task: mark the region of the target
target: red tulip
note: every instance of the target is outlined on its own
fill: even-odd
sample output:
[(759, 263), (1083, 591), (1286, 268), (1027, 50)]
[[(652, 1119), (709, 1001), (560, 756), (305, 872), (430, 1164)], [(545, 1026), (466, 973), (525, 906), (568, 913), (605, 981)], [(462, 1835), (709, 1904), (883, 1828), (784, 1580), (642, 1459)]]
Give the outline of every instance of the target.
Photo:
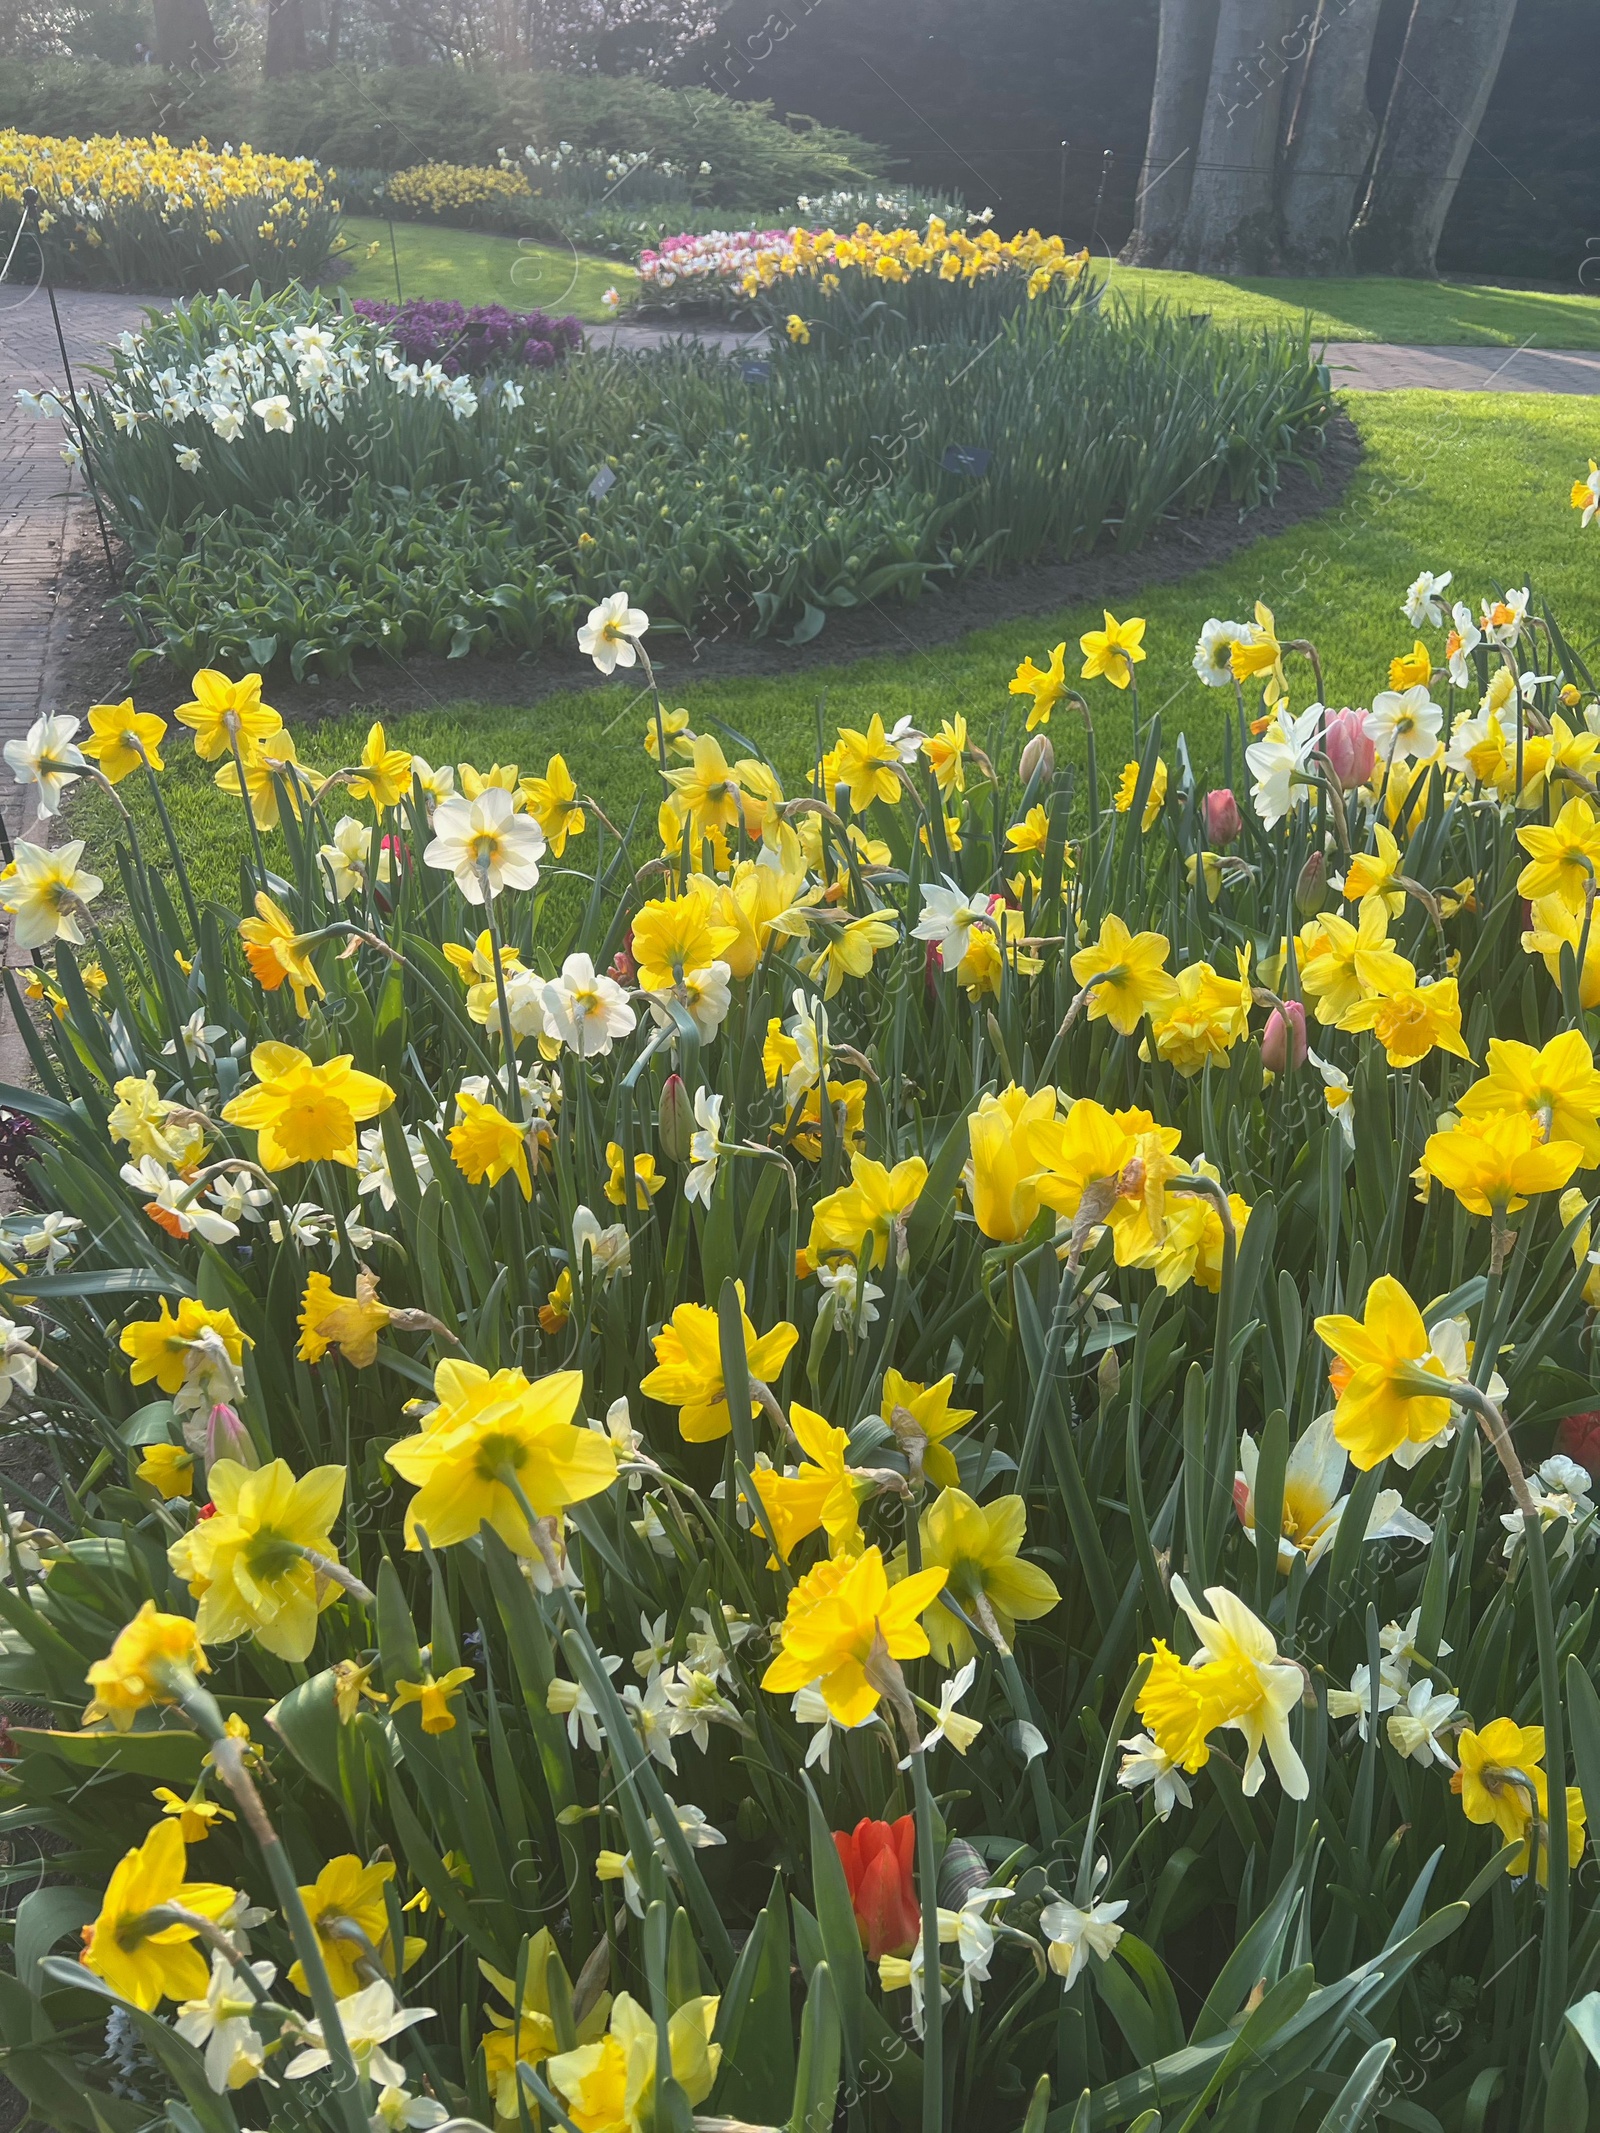
[(844, 1867), (860, 1936), (869, 1960), (876, 1961), (883, 1956), (908, 1956), (915, 1946), (921, 1922), (914, 1877), (915, 1831), (913, 1816), (907, 1814), (892, 1824), (863, 1818), (852, 1833), (835, 1832), (833, 1839)]
[(1600, 1475), (1600, 1410), (1589, 1410), (1568, 1415), (1561, 1420), (1558, 1427), (1558, 1447), (1561, 1453), (1585, 1468), (1593, 1478)]

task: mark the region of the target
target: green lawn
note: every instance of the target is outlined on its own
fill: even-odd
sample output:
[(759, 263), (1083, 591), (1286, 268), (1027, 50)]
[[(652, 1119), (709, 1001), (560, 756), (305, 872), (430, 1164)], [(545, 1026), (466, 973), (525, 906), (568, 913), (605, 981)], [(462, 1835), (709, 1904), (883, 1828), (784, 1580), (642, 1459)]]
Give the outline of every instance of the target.
[(394, 251), (390, 241), (390, 225), (380, 218), (346, 215), (341, 223), (350, 263), (342, 284), (352, 296), (396, 300), (395, 255), (398, 251), (400, 288), (405, 298), (455, 299), (467, 305), (500, 303), (523, 312), (539, 309), (556, 316), (572, 314), (588, 324), (604, 323), (611, 315), (600, 300), (607, 289), (615, 286), (624, 297), (635, 276), (631, 268), (555, 246), (490, 234), (401, 221), (393, 223)]
[(1296, 323), (1309, 310), (1317, 338), (1419, 345), (1496, 345), (1586, 349), (1600, 347), (1600, 297), (1388, 278), (1223, 280), (1193, 274), (1130, 268), (1097, 259), (1094, 271), (1107, 274), (1110, 290), (1133, 300), (1163, 301), (1180, 310), (1208, 313), (1218, 321)]
[[(1144, 715), (1160, 710), (1169, 755), (1181, 732), (1202, 775), (1214, 764), (1231, 695), (1202, 686), (1189, 668), (1194, 641), (1208, 616), (1248, 619), (1259, 596), (1275, 610), (1282, 636), (1309, 636), (1322, 651), (1329, 702), (1365, 704), (1386, 682), (1387, 659), (1413, 642), (1399, 603), (1419, 569), (1453, 570), (1456, 591), (1473, 602), (1497, 585), (1531, 584), (1552, 602), (1571, 643), (1596, 667), (1594, 584), (1600, 527), (1581, 535), (1566, 492), (1600, 441), (1600, 403), (1575, 397), (1395, 392), (1347, 401), (1366, 443), (1366, 460), (1337, 510), (1244, 550), (1224, 564), (1117, 605), (1148, 617), (1147, 662), (1139, 668)], [(992, 750), (1004, 742), (999, 722), (1020, 716), (1005, 687), (1018, 662), (1100, 623), (1099, 612), (1081, 607), (1002, 624), (926, 652), (917, 648), (919, 608), (890, 609), (905, 642), (893, 652), (836, 668), (701, 684), (680, 639), (651, 636), (668, 703), (685, 705), (696, 728), (718, 718), (759, 742), (791, 785), (813, 758), (819, 697), (829, 726), (910, 716), (924, 726), (964, 713), (975, 738)], [(480, 695), (392, 719), (390, 737), (432, 760), (517, 761), (527, 771), (563, 750), (581, 788), (596, 795), (616, 822), (655, 797), (654, 775), (640, 747), (645, 706), (622, 683), (510, 709)], [(211, 789), (210, 773), (182, 742), (169, 748), (166, 791), (205, 888), (231, 904), (237, 893), (241, 816)], [(369, 718), (383, 715), (381, 678), (374, 677), (371, 709), (308, 727), (301, 735), (301, 756), (324, 771), (355, 762)], [(1097, 708), (1102, 764), (1119, 765), (1130, 734), (1130, 700), (1098, 682), (1088, 691)], [(108, 804), (86, 794), (74, 814), (74, 835), (109, 829)], [(174, 693), (147, 680), (136, 691), (142, 707), (164, 709)], [(1310, 670), (1297, 661), (1291, 671), (1297, 706), (1311, 698)], [(1071, 718), (1056, 719), (1057, 746), (1077, 747)], [(493, 690), (492, 669), (478, 669), (479, 688)]]

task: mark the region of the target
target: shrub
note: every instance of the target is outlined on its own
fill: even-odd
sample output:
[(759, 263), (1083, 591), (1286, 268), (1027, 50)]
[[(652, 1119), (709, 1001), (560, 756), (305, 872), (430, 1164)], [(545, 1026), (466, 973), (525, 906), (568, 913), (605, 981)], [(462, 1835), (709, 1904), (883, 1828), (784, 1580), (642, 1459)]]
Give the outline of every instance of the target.
[[(12, 1428), (51, 1446), (44, 1494), (7, 1476), (0, 1688), (15, 1703), (0, 1786), (12, 1824), (49, 1834), (51, 1879), (21, 1897), (0, 2014), (8, 2070), (42, 2121), (66, 2129), (526, 2125), (831, 2127), (844, 2097), (862, 2133), (1204, 2123), (1223, 2132), (1394, 2123), (1580, 2125), (1588, 2075), (1591, 1815), (1600, 1803), (1592, 1230), (1600, 1087), (1592, 1050), (1595, 701), (1556, 621), (1517, 591), (1447, 615), (1426, 572), (1408, 597), (1426, 677), (1329, 714), (1290, 618), (1207, 622), (1195, 657), (1238, 712), (1238, 748), (1209, 794), (1136, 697), (1143, 624), (1129, 616), (995, 676), (989, 726), (820, 731), (810, 790), (787, 793), (754, 742), (693, 728), (652, 694), (646, 615), (609, 597), (582, 630), (661, 772), (659, 817), (623, 831), (586, 798), (583, 765), (429, 765), (379, 723), (351, 764), (282, 729), (255, 676), (201, 675), (176, 725), (131, 703), (42, 720), (7, 756), (48, 809), (99, 770), (125, 804), (91, 876), (81, 843), (23, 844), (1, 894), (37, 964), (5, 975), (40, 1085), (5, 1095), (36, 1126), (25, 1159), (37, 1206), (4, 1218), (0, 1382)], [(251, 830), (237, 909), (197, 897), (160, 788), (186, 732)], [(1066, 717), (1088, 742), (1081, 787), (1047, 745)]]
[[(338, 203), (328, 193), (324, 174), (309, 161), (259, 153), (252, 149), (175, 148), (163, 137), (66, 139), (0, 131), (0, 202), (19, 210), (24, 186), (35, 186), (44, 198), (39, 225), (55, 271), (71, 281), (184, 293), (258, 279), (275, 286), (298, 277), (313, 282), (324, 267), (337, 232)], [(21, 271), (30, 272), (33, 262), (24, 256)]]
[[(1229, 334), (1165, 315), (1101, 318), (1084, 300), (1084, 282), (1060, 280), (1030, 303), (1022, 275), (961, 290), (973, 338), (932, 347), (886, 299), (860, 336), (821, 331), (811, 347), (787, 340), (753, 367), (693, 349), (600, 358), (468, 385), (384, 355), (381, 330), (299, 291), (257, 306), (200, 300), (151, 325), (92, 397), (90, 441), (103, 494), (134, 553), (126, 608), (188, 670), (248, 641), (271, 641), (280, 656), (339, 664), (371, 637), (351, 632), (379, 593), (340, 521), (356, 483), (369, 480), (390, 540), (429, 560), (451, 584), (465, 566), (486, 613), (462, 625), (459, 648), (496, 636), (502, 527), (526, 556), (584, 597), (624, 578), (674, 624), (817, 633), (830, 612), (1040, 556), (1080, 554), (1106, 538), (1131, 549), (1167, 514), (1205, 510), (1220, 491), (1244, 506), (1271, 491), (1286, 457), (1315, 448), (1328, 406), (1326, 379), (1302, 336)], [(265, 518), (280, 503), (297, 513), (294, 601), (254, 629), (242, 625), (276, 572), (254, 575), (243, 559), (270, 539)], [(221, 425), (209, 411), (214, 373), (244, 365), (250, 380), (227, 389)], [(308, 369), (297, 351), (307, 333), (327, 341), (332, 372)], [(463, 523), (485, 529), (446, 559), (431, 546), (444, 526), (458, 543)], [(397, 592), (384, 641), (395, 652), (411, 640)]]
[(778, 123), (769, 104), (741, 102), (702, 90), (677, 92), (637, 77), (473, 73), (446, 66), (358, 72), (341, 68), (267, 83), (243, 68), (204, 77), (168, 77), (152, 69), (81, 62), (9, 60), (0, 74), (0, 121), (48, 133), (163, 133), (175, 140), (247, 138), (278, 153), (314, 157), (331, 166), (402, 168), (424, 161), (494, 165), (503, 149), (561, 140), (609, 154), (643, 153), (691, 172), (709, 161), (708, 196), (723, 204), (776, 209), (795, 197), (861, 183), (877, 170), (876, 151), (852, 135), (802, 122)]

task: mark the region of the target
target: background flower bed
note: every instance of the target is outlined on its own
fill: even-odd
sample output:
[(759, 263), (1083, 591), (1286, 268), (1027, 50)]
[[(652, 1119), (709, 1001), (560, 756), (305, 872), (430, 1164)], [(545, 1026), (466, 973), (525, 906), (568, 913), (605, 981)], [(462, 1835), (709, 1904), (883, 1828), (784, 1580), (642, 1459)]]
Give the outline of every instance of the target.
[[(323, 172), (311, 160), (260, 153), (248, 147), (215, 151), (205, 144), (175, 148), (165, 139), (96, 136), (81, 140), (4, 130), (0, 132), (0, 205), (9, 219), (20, 218), (24, 187), (35, 186), (42, 196), (39, 230), (55, 277), (88, 284), (182, 293), (259, 281), (272, 288), (298, 278), (312, 285), (324, 269), (337, 234), (338, 204)], [(38, 260), (30, 238), (21, 245), (13, 270), (19, 279), (36, 276)]]
[[(1312, 450), (1328, 405), (1325, 379), (1301, 338), (1235, 338), (1157, 315), (1113, 326), (1077, 307), (1080, 283), (1033, 303), (995, 287), (944, 292), (972, 299), (968, 331), (993, 333), (994, 306), (1015, 308), (1012, 327), (961, 375), (960, 346), (923, 347), (886, 305), (873, 340), (783, 341), (754, 371), (700, 352), (587, 361), (479, 395), (471, 412), (393, 389), (380, 370), (338, 418), (269, 431), (257, 417), (226, 442), (190, 413), (180, 439), (159, 412), (118, 429), (116, 399), (153, 409), (149, 382), (124, 385), (124, 356), (98, 405), (92, 446), (103, 486), (135, 556), (125, 599), (167, 657), (188, 668), (225, 656), (342, 669), (362, 647), (536, 645), (603, 584), (623, 580), (681, 627), (705, 619), (814, 636), (830, 611), (1046, 553), (1078, 554), (1105, 539), (1131, 550), (1162, 514), (1269, 494), (1284, 457)], [(295, 297), (257, 312), (203, 305), (152, 329), (138, 360), (150, 377), (175, 360), (186, 371), (222, 331), (247, 338), (332, 308)], [(397, 585), (393, 552), (407, 557), (417, 598)]]
[(548, 369), (582, 346), (582, 327), (574, 317), (552, 318), (542, 312), (516, 313), (499, 306), (465, 307), (457, 303), (418, 299), (395, 305), (371, 299), (355, 299), (354, 314), (379, 330), (409, 364), (438, 363), (446, 376), (500, 374), (519, 366)]
[[(82, 1675), (148, 1595), (186, 1614), (167, 1550), (193, 1529), (208, 1453), (189, 1450), (178, 1416), (129, 1384), (128, 1356), (152, 1341), (157, 1299), (239, 1316), (239, 1420), (299, 1471), (324, 1463), (366, 1513), (341, 1520), (334, 1545), (377, 1586), (375, 1611), (346, 1588), (315, 1618), (315, 1671), (297, 1679), (258, 1634), (215, 1647), (212, 1683), (264, 1751), (295, 1874), (330, 1911), (338, 1888), (373, 1874), (363, 1931), (407, 1999), (449, 2011), (393, 2045), (411, 2082), (488, 2122), (498, 2062), (562, 2063), (569, 1989), (603, 1943), (609, 1989), (667, 2011), (711, 1993), (721, 2067), (671, 2053), (693, 2103), (762, 2120), (829, 2122), (842, 2071), (867, 2127), (1097, 2122), (1177, 2104), (1230, 2130), (1272, 2107), (1287, 2124), (1372, 2095), (1465, 2123), (1509, 2065), (1511, 2110), (1569, 2100), (1584, 2071), (1562, 2016), (1588, 1990), (1585, 1887), (1558, 1854), (1546, 1895), (1433, 1758), (1353, 1712), (1398, 1669), (1456, 1710), (1431, 1722), (1463, 1764), (1494, 1718), (1545, 1726), (1550, 1783), (1595, 1792), (1591, 1529), (1502, 1527), (1506, 1490), (1470, 1430), (1400, 1475), (1354, 1477), (1335, 1547), (1279, 1570), (1282, 1455), (1327, 1413), (1326, 1356), (1312, 1314), (1356, 1308), (1378, 1272), (1401, 1273), (1434, 1325), (1453, 1311), (1474, 1320), (1484, 1378), (1499, 1358), (1529, 1464), (1553, 1443), (1560, 1413), (1596, 1398), (1577, 1218), (1539, 1191), (1505, 1283), (1484, 1281), (1489, 1229), (1435, 1179), (1425, 1207), (1406, 1180), (1443, 1107), (1480, 1076), (1439, 1052), (1394, 1073), (1360, 1023), (1318, 1027), (1318, 1047), (1351, 1073), (1356, 1143), (1309, 1073), (1271, 1067), (1265, 1001), (1219, 1029), (1220, 1056), (1192, 1075), (1136, 1011), (1126, 1032), (1080, 1006), (1108, 913), (1165, 930), (1155, 961), (1231, 983), (1241, 945), (1275, 968), (1322, 804), (1216, 831), (1227, 869), (1215, 901), (1203, 884), (1212, 809), (1147, 708), (1120, 812), (1111, 800), (1130, 696), (1091, 686), (1090, 717), (1106, 736), (1101, 776), (1074, 828), (1076, 780), (1016, 764), (1038, 674), (1021, 695), (997, 662), (988, 681), (1009, 717), (981, 759), (955, 731), (841, 734), (821, 779), (839, 819), (794, 807), (780, 826), (820, 840), (781, 899), (811, 936), (724, 944), (732, 1019), (708, 1035), (703, 986), (633, 1074), (649, 1028), (536, 1065), (532, 1030), (522, 1058), (543, 1110), (524, 1138), (539, 1167), (521, 1187), (468, 1177), (445, 1114), (466, 1069), (494, 1074), (496, 936), (514, 948), (518, 1002), (579, 940), (599, 966), (661, 925), (654, 837), (634, 850), (548, 764), (523, 819), (560, 827), (571, 905), (526, 880), (491, 915), (427, 856), (439, 766), (417, 764), (381, 730), (339, 765), (321, 753), (302, 819), (278, 788), (278, 821), (252, 838), (250, 888), (269, 878), (290, 916), (185, 908), (181, 845), (158, 875), (127, 848), (127, 936), (64, 943), (36, 982), (47, 1002), (46, 1094), (34, 1099), (44, 1197), (83, 1207), (88, 1233), (9, 1226), (43, 1344), (45, 1410), (88, 1515), (42, 1576), (13, 1554), (7, 1679), (58, 1704), (61, 1725), (22, 1731), (15, 1804), (61, 1828), (75, 1884), (38, 1893), (18, 1936), (35, 1967), (0, 2001), (20, 2069), (61, 2124), (87, 2122), (84, 2090), (122, 2133), (99, 2056), (105, 1982), (50, 1951), (92, 1916), (124, 1844), (148, 1836), (152, 1781), (198, 1819), (224, 1794), (200, 1766), (204, 1737), (173, 1713), (81, 1734)], [(920, 1530), (884, 1475), (914, 1481), (886, 1371), (949, 1371), (970, 1424), (939, 1434), (964, 1483), (1026, 1507), (1026, 1558), (1060, 1593), (1004, 1655), (983, 1635), (940, 1744), (907, 1768), (878, 1726), (823, 1735), (822, 1718), (760, 1686), (789, 1594), (764, 1539), (740, 1527), (755, 1446), (788, 1457), (769, 1410), (744, 1418), (740, 1301), (776, 1401), (841, 1420), (839, 1455), (874, 1546)], [(583, 1374), (582, 1412), (642, 1457), (599, 1499), (572, 1511), (583, 1627), (490, 1535), (407, 1548), (403, 1400), (425, 1393), (444, 1325), (478, 1358)], [(382, 1219), (331, 1160), (288, 1180), (298, 1211), (233, 1241), (174, 1238), (147, 1172), (122, 1175), (133, 1132), (178, 1135), (186, 1155), (197, 1101), (229, 1157), (261, 1147), (237, 1096), (287, 1064), (258, 1037), (306, 1045), (320, 1063), (349, 1053), (401, 1092), (376, 1129), (394, 1189)], [(1406, 868), (1430, 890), (1457, 892), (1439, 928), (1418, 897), (1382, 920), (1421, 969), (1460, 955), (1464, 1028), (1533, 1042), (1585, 1027), (1520, 937), (1518, 830), (1541, 827), (1544, 800), (1430, 780), (1415, 817), (1402, 805)], [(1193, 1262), (1161, 1278), (1028, 1201), (1014, 1071), (1054, 1109), (1142, 1104), (1239, 1195), (1237, 1256), (1201, 1201)], [(1115, 1745), (1132, 1729), (1142, 1653), (1190, 1648), (1170, 1574), (1234, 1596), (1313, 1693), (1291, 1718), (1308, 1783), (1238, 1784), (1249, 1743), (1216, 1731), (1188, 1787), (1151, 1797)], [(863, 1230), (856, 1282), (875, 1276), (880, 1309), (850, 1341), (810, 1223), (856, 1138), (896, 1166), (906, 1216), (877, 1270)], [(716, 759), (678, 734), (671, 764), (683, 843), (700, 842), (709, 896), (780, 872), (735, 873), (768, 826), (783, 849), (771, 764), (739, 762), (732, 815)], [(721, 1368), (737, 1421), (708, 1447), (641, 1383), (678, 1301), (714, 1298), (704, 1369)], [(127, 2017), (148, 2091), (180, 2088), (208, 2130), (254, 2122), (162, 2018)], [(786, 1038), (809, 1018), (838, 1111), (822, 1111), (813, 1156), (788, 1125)], [(941, 961), (911, 924), (950, 875), (1004, 946)], [(865, 1901), (861, 1819), (916, 1813), (916, 1880)], [(916, 1945), (931, 1981), (936, 1895), (969, 1915), (945, 1954), (952, 2002), (918, 2039), (904, 2019)], [(282, 1913), (243, 1829), (218, 1823), (190, 1867)], [(336, 1225), (299, 1194), (357, 1220), (382, 1296), (318, 1303), (313, 1275), (354, 1278)], [(1432, 1540), (1363, 1543), (1379, 1487), (1397, 1478)], [(667, 1082), (667, 1046), (720, 1104), (697, 1155)], [(846, 925), (869, 919), (889, 937), (843, 973), (821, 1035), (817, 999)], [(340, 2083), (304, 2068), (283, 2122), (343, 2126)], [(1582, 743), (1585, 689), (1537, 683), (1531, 709)], [(1344, 795), (1361, 850), (1388, 816), (1377, 779)], [(1232, 1494), (1240, 1430), (1254, 1464), (1258, 1533), (1239, 1523)], [(294, 1950), (280, 1914), (239, 1929), (283, 1972)], [(508, 1978), (510, 2007), (535, 1983), (513, 2048), (478, 1964)], [(248, 688), (227, 694), (255, 751), (281, 745)], [(652, 1718), (683, 1696), (671, 1767), (646, 1755)], [(617, 1705), (585, 1638), (630, 1665)], [(1580, 672), (1551, 629), (1514, 647)], [(209, 677), (193, 723), (228, 754)], [(942, 1669), (905, 1655), (910, 1685), (931, 1705)], [(1015, 869), (1021, 940), (988, 884)], [(615, 1181), (630, 1231), (626, 1273), (605, 1189)], [(680, 933), (675, 961), (700, 978), (708, 944)], [(645, 1815), (685, 1833), (660, 1865)], [(375, 826), (410, 852), (383, 877)], [(399, 1966), (408, 1933), (426, 1942), (413, 1980)], [(1310, 669), (1288, 652), (1297, 719)], [(1444, 654), (1444, 626), (1420, 620), (1425, 652)], [(790, 2002), (797, 1962), (809, 1993), (807, 2021)]]

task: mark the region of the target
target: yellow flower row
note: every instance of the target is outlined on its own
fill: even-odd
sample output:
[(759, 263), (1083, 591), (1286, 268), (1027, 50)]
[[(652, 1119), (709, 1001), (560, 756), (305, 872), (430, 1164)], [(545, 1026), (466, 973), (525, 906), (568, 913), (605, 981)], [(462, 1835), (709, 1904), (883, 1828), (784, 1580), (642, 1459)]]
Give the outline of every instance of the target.
[(784, 279), (809, 278), (830, 294), (841, 286), (841, 274), (854, 273), (868, 279), (900, 283), (922, 276), (966, 284), (995, 275), (1026, 274), (1030, 298), (1042, 293), (1057, 281), (1076, 284), (1088, 262), (1087, 248), (1070, 254), (1059, 236), (1044, 237), (1034, 228), (1004, 240), (988, 228), (975, 238), (949, 227), (936, 215), (921, 232), (905, 227), (881, 232), (862, 222), (851, 232), (793, 230), (784, 242), (759, 251), (740, 282), (745, 293), (752, 295)]
[(114, 213), (119, 205), (153, 207), (167, 217), (217, 210), (231, 200), (262, 200), (280, 218), (326, 204), (326, 174), (312, 160), (261, 153), (247, 146), (213, 151), (204, 140), (189, 148), (175, 147), (161, 135), (144, 138), (105, 136), (55, 138), (0, 129), (0, 202), (20, 203), (24, 186), (37, 186), (49, 211), (76, 221), (96, 221)]
[(388, 197), (398, 206), (427, 213), (475, 207), (491, 202), (527, 197), (531, 191), (526, 177), (519, 170), (430, 162), (391, 175), (387, 185)]

